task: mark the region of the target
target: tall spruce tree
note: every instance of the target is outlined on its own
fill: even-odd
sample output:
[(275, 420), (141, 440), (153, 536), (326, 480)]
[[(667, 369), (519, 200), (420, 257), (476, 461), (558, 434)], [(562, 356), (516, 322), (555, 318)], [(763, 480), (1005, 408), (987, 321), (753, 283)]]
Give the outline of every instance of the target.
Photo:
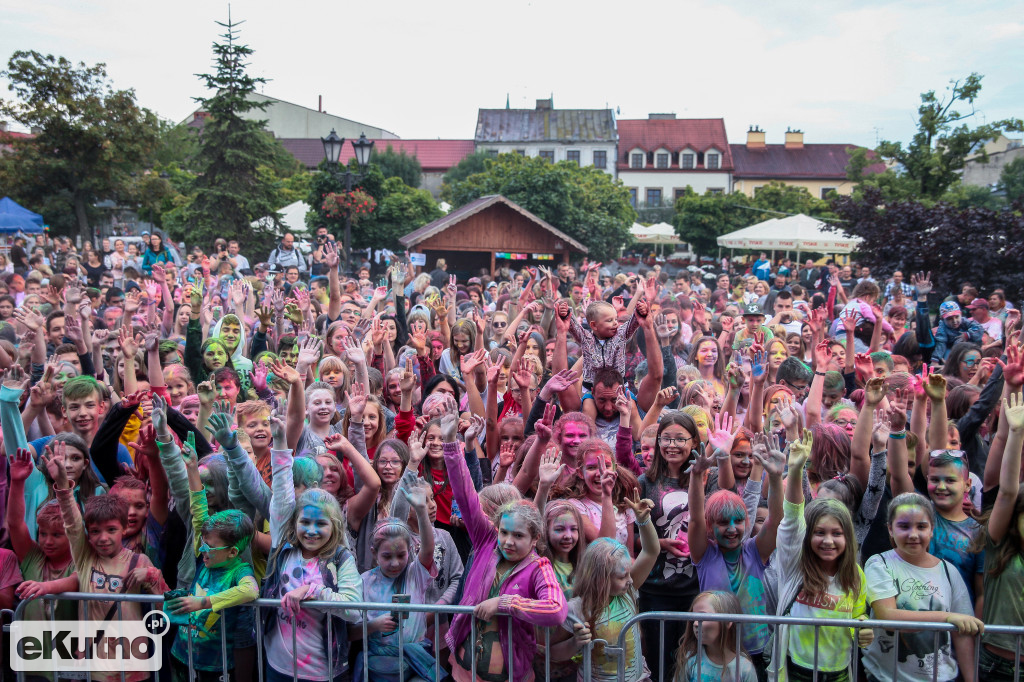
[(247, 60), (254, 50), (238, 42), (238, 27), (242, 22), (233, 22), (229, 15), (227, 23), (217, 22), (225, 31), (222, 42), (213, 44), (215, 74), (196, 74), (214, 94), (209, 98), (195, 98), (206, 114), (194, 166), (197, 174), (193, 187), (193, 198), (184, 213), (184, 236), (191, 242), (206, 247), (218, 236), (237, 239), (244, 248), (266, 251), (267, 233), (261, 234), (250, 226), (252, 221), (264, 216), (276, 216), (282, 200), (279, 182), (274, 174), (266, 171), (279, 161), (278, 144), (263, 128), (265, 121), (246, 118), (248, 112), (265, 109), (267, 103), (254, 101), (249, 96), (266, 80), (246, 74)]

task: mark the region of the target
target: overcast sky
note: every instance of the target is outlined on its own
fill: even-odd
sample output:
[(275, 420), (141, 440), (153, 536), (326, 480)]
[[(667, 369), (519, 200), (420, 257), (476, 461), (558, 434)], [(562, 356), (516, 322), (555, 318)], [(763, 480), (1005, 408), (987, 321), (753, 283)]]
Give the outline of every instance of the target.
[[(680, 117), (724, 117), (731, 142), (742, 142), (749, 124), (761, 125), (771, 143), (781, 142), (788, 125), (806, 131), (805, 142), (850, 142), (874, 147), (876, 139), (910, 140), (921, 91), (945, 89), (949, 80), (976, 71), (985, 75), (978, 121), (1024, 116), (1024, 5), (1021, 1), (829, 0), (717, 1), (713, 0), (535, 1), (470, 2), (466, 0), (410, 1), (235, 0), (230, 6), (234, 20), (243, 20), (241, 39), (255, 50), (250, 73), (270, 79), (263, 91), (271, 96), (316, 109), (319, 94), (330, 113), (390, 130), (404, 138), (473, 138), (478, 107), (503, 108), (508, 93), (513, 107), (533, 108), (535, 100), (553, 94), (556, 108), (614, 108), (621, 118), (645, 118), (649, 112), (674, 112)], [(194, 74), (211, 69), (211, 46), (221, 29), (213, 22), (227, 18), (228, 5), (209, 1), (145, 2), (133, 0), (0, 0), (0, 51), (4, 64), (15, 49), (33, 49), (88, 63), (105, 62), (116, 87), (136, 89), (140, 103), (171, 120), (185, 119), (204, 90)]]

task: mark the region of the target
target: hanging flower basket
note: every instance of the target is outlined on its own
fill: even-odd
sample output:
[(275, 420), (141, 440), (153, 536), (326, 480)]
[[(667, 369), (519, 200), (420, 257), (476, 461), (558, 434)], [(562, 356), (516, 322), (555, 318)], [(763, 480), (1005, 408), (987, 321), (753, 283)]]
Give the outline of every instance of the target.
[(330, 193), (324, 198), (322, 209), (328, 217), (340, 219), (349, 218), (354, 225), (360, 218), (373, 212), (377, 206), (376, 200), (369, 194), (359, 187), (349, 192)]

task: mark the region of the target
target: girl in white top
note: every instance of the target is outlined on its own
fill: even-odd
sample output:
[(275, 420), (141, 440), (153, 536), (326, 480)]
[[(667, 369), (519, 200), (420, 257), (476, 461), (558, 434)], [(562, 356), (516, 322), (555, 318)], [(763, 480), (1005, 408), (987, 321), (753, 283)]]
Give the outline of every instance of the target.
[[(983, 630), (983, 623), (973, 616), (973, 607), (966, 585), (956, 567), (928, 552), (934, 525), (934, 508), (928, 499), (917, 493), (902, 493), (891, 501), (888, 508), (888, 531), (896, 549), (871, 557), (865, 567), (874, 619), (923, 622), (942, 622), (954, 624), (959, 631), (951, 636), (948, 632), (902, 632), (876, 631), (876, 639), (864, 657), (864, 667), (870, 678), (891, 680), (895, 668), (897, 682), (911, 682), (923, 679), (955, 680), (960, 673), (964, 682), (974, 682), (974, 636)], [(899, 642), (898, 661), (895, 643), (897, 637)], [(958, 667), (957, 660), (965, 662), (964, 666)]]

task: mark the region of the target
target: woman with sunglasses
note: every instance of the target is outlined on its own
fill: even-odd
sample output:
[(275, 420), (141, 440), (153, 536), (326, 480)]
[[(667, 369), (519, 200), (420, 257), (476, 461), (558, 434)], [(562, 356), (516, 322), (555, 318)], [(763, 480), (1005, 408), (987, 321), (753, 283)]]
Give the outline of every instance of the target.
[(977, 344), (962, 342), (954, 345), (949, 354), (941, 371), (944, 376), (955, 378), (965, 383), (969, 383), (981, 366), (982, 358), (981, 348)]

